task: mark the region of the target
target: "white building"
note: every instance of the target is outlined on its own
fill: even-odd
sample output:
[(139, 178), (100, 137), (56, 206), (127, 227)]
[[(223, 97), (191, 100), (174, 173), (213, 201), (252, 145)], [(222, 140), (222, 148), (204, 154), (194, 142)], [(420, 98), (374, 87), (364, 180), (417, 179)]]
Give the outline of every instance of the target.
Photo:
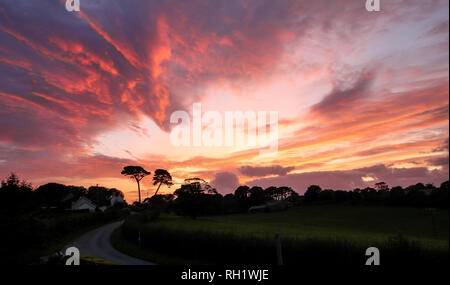
[(96, 208), (96, 205), (91, 201), (85, 197), (81, 197), (76, 201), (72, 202), (71, 209), (72, 210), (84, 210), (86, 209), (90, 211), (88, 212), (94, 212)]

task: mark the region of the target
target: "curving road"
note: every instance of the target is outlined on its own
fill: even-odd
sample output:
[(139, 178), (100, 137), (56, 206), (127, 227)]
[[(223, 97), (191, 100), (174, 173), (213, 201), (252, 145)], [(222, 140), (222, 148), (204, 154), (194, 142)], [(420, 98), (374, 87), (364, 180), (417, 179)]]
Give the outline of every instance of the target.
[(110, 242), (110, 238), (113, 231), (121, 225), (124, 221), (118, 221), (93, 230), (86, 233), (69, 244), (65, 248), (72, 246), (78, 247), (81, 256), (82, 255), (98, 258), (116, 263), (122, 265), (154, 265), (154, 263), (132, 257), (124, 254), (113, 248)]

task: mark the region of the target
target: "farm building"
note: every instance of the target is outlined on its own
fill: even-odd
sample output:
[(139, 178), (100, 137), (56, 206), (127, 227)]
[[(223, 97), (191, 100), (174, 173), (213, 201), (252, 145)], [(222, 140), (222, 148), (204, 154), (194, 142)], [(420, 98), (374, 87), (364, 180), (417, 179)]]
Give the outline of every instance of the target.
[(85, 197), (80, 197), (79, 199), (73, 202), (72, 201), (71, 210), (89, 210), (89, 212), (94, 212), (96, 209), (96, 205), (91, 201)]

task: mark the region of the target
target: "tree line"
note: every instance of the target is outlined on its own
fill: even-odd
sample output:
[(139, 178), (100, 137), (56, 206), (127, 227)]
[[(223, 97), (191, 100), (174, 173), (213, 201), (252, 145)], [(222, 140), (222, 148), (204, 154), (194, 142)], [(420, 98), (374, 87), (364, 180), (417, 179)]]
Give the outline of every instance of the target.
[(2, 258), (0, 264), (36, 264), (40, 262), (39, 257), (48, 254), (50, 249), (63, 239), (78, 232), (116, 220), (122, 217), (123, 212), (118, 206), (110, 207), (105, 212), (87, 213), (75, 213), (65, 210), (71, 207), (71, 202), (82, 196), (86, 197), (92, 201), (98, 206), (109, 205), (108, 196), (113, 195), (124, 195), (121, 191), (116, 189), (97, 186), (86, 188), (78, 186), (68, 186), (56, 183), (48, 183), (33, 189), (31, 184), (19, 179), (17, 175), (13, 173), (1, 181), (0, 190), (0, 242), (0, 254)]
[(304, 203), (343, 203), (373, 205), (396, 206), (427, 207), (436, 208), (449, 208), (449, 181), (444, 181), (439, 187), (429, 184), (418, 183), (404, 188), (400, 186), (396, 186), (391, 188), (384, 182), (375, 183), (375, 187), (357, 188), (351, 191), (324, 189), (317, 185), (310, 185), (303, 196)]
[[(374, 185), (376, 187), (357, 188), (350, 191), (327, 189), (323, 189), (317, 185), (312, 185), (307, 188), (304, 195), (300, 195), (290, 187), (285, 186), (279, 187), (271, 186), (265, 189), (258, 186), (251, 187), (244, 185), (239, 186), (233, 193), (222, 195), (201, 178), (185, 179), (183, 184), (171, 194), (157, 195), (157, 191), (151, 198), (145, 199), (142, 207), (161, 209), (173, 212), (177, 214), (195, 217), (201, 215), (211, 215), (235, 213), (248, 211), (250, 207), (264, 204), (271, 201), (287, 203), (288, 206), (306, 204), (323, 204), (327, 203), (346, 204), (355, 204), (389, 206), (401, 206), (443, 208), (449, 208), (449, 181), (443, 182), (438, 188), (432, 184), (417, 183), (404, 188), (400, 186), (390, 187), (384, 182), (379, 182)], [(158, 169), (153, 179), (154, 185), (158, 184), (158, 191), (161, 184), (173, 185), (172, 178), (167, 170)], [(128, 171), (122, 171), (133, 177), (137, 171), (149, 175), (142, 167), (128, 167)], [(156, 176), (157, 172), (164, 174)], [(140, 180), (136, 179), (138, 186)]]
[(55, 210), (64, 210), (71, 207), (71, 203), (81, 197), (85, 197), (95, 203), (97, 207), (106, 206), (110, 205), (109, 197), (113, 195), (124, 197), (123, 192), (115, 188), (108, 188), (100, 186), (92, 186), (86, 189), (85, 187), (79, 186), (66, 185), (57, 183), (48, 183), (40, 186), (34, 189), (31, 184), (25, 181), (21, 181), (15, 173), (11, 173), (8, 177), (1, 181), (0, 192), (0, 214), (12, 215), (28, 213), (40, 210), (52, 209)]
[[(152, 173), (139, 166), (125, 166), (121, 174), (133, 179), (138, 185), (139, 200), (131, 205), (134, 210), (149, 208), (173, 212), (179, 215), (192, 216), (228, 214), (248, 211), (249, 207), (273, 203), (284, 203), (289, 206), (307, 204), (323, 204), (327, 203), (396, 206), (403, 206), (441, 208), (449, 208), (449, 181), (444, 182), (438, 187), (431, 184), (418, 183), (405, 188), (398, 186), (390, 188), (385, 182), (376, 183), (374, 187), (358, 188), (349, 191), (343, 190), (323, 189), (317, 185), (312, 185), (307, 188), (304, 195), (299, 195), (295, 190), (286, 186), (278, 187), (272, 186), (264, 188), (257, 186), (250, 187), (242, 184), (232, 193), (222, 195), (206, 181), (200, 178), (193, 178), (185, 179), (184, 183), (171, 194), (158, 194), (161, 186), (171, 187), (174, 183), (169, 171), (162, 169), (156, 169), (151, 182), (158, 187), (152, 196), (141, 201), (140, 188), (140, 181)], [(0, 193), (0, 211), (9, 213), (29, 211), (37, 208), (54, 207), (63, 209), (70, 206), (69, 202), (84, 195), (98, 206), (108, 205), (108, 197), (113, 194), (123, 196), (120, 190), (98, 186), (92, 186), (87, 189), (79, 186), (67, 186), (62, 184), (50, 183), (40, 186), (34, 191), (29, 183), (22, 181), (14, 173), (1, 182)], [(71, 200), (64, 200), (70, 193)]]
[(212, 215), (236, 213), (248, 211), (250, 207), (264, 204), (270, 202), (285, 203), (289, 206), (321, 204), (337, 204), (387, 206), (406, 206), (415, 207), (448, 208), (449, 204), (449, 182), (447, 181), (436, 187), (430, 184), (425, 185), (420, 183), (403, 188), (399, 186), (390, 188), (384, 183), (377, 183), (375, 188), (368, 187), (363, 189), (358, 188), (350, 191), (326, 189), (322, 190), (320, 186), (316, 185), (309, 186), (304, 195), (300, 195), (291, 188), (286, 186), (280, 187), (271, 186), (264, 189), (258, 186), (240, 186), (232, 193), (222, 195), (203, 180), (198, 178), (187, 181), (172, 194), (158, 195), (145, 199), (142, 205), (149, 208), (161, 209), (181, 215), (191, 216)]

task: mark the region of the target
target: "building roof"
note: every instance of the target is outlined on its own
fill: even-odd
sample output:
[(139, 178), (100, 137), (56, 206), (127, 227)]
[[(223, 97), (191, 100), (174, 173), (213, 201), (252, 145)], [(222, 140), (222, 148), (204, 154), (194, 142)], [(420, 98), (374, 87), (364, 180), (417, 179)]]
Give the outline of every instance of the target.
[(91, 201), (87, 198), (82, 196), (76, 201), (72, 202), (72, 208), (77, 208), (84, 204), (85, 204), (92, 208), (96, 208), (96, 204)]

